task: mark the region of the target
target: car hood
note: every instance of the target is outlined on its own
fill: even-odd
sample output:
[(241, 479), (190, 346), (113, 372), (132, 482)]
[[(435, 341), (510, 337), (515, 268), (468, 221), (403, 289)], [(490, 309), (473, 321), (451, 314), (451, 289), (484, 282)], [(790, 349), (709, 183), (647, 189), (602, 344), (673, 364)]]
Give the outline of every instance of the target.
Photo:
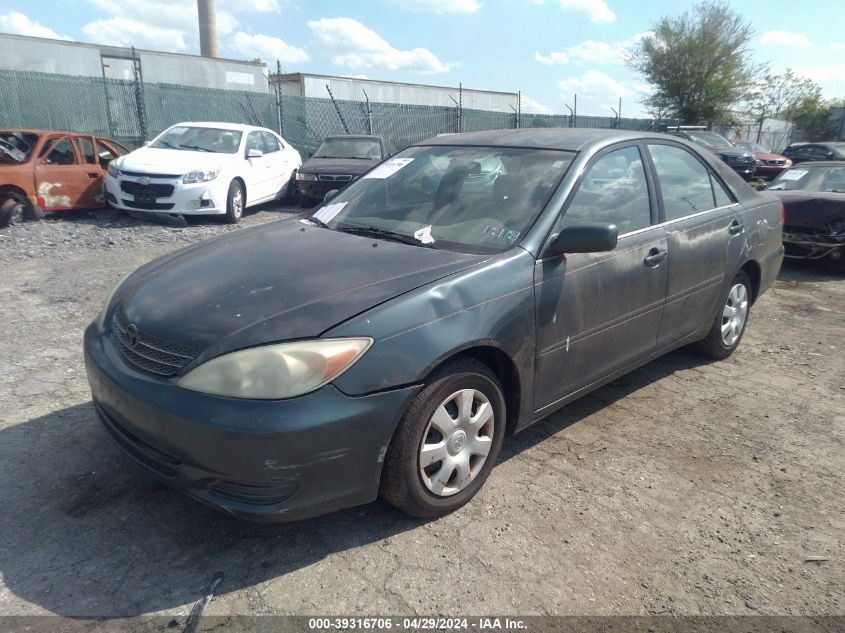
[(460, 253), (374, 239), (310, 226), (292, 219), (241, 230), (177, 252), (142, 267), (127, 280), (114, 304), (136, 328), (159, 338), (203, 350), (198, 362), (235, 349), (279, 341), (315, 337), (344, 321), (398, 295), (489, 259), (485, 256)]
[(368, 171), (380, 161), (373, 160), (353, 159), (311, 158), (310, 158), (302, 164), (299, 171), (303, 173), (346, 174), (360, 175)]
[(785, 156), (773, 153), (759, 152), (754, 153), (755, 158), (761, 160), (782, 160), (784, 161), (789, 160)]
[(161, 149), (145, 147), (133, 151), (121, 158), (118, 163), (121, 170), (155, 174), (165, 174), (182, 175), (194, 170), (215, 169), (224, 163), (232, 160), (237, 154), (227, 154), (203, 152), (186, 150)]
[(800, 227), (810, 229), (824, 229), (833, 222), (845, 221), (845, 194), (830, 192), (817, 192), (801, 190), (783, 191), (770, 191), (780, 198), (784, 206), (786, 218), (784, 224), (788, 227)]
[(753, 154), (747, 151), (732, 147), (711, 147), (710, 150), (718, 154), (723, 155), (727, 155), (749, 157), (753, 158)]

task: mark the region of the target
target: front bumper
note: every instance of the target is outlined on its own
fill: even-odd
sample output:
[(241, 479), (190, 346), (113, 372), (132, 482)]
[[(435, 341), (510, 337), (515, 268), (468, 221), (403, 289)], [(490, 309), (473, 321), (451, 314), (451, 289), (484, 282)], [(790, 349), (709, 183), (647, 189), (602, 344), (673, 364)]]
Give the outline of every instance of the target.
[[(182, 183), (181, 178), (169, 179), (156, 178), (146, 179), (121, 174), (118, 178), (107, 174), (105, 178), (106, 201), (114, 208), (132, 212), (145, 213), (174, 213), (192, 215), (225, 214), (229, 183), (219, 176), (215, 179), (207, 182), (187, 184)], [(153, 199), (139, 199), (135, 194), (138, 190), (156, 193)]]
[(776, 166), (774, 165), (764, 165), (756, 165), (756, 176), (768, 180), (772, 180), (788, 168), (783, 165)]
[(300, 194), (314, 200), (322, 200), (327, 192), (333, 190), (341, 190), (352, 182), (358, 178), (356, 177), (349, 181), (337, 182), (315, 180), (317, 181), (310, 181), (298, 180), (297, 184)]
[(375, 500), (384, 456), (397, 421), (419, 387), (408, 387), (360, 397), (348, 397), (331, 384), (309, 394), (288, 400), (272, 401), (244, 400), (206, 395), (177, 387), (173, 381), (140, 373), (127, 365), (111, 344), (108, 334), (102, 336), (93, 323), (85, 332), (85, 365), (95, 407), (106, 429), (123, 451), (153, 476), (203, 502), (236, 516), (279, 521), (300, 519)]
[(827, 234), (793, 231), (785, 231), (783, 235), (783, 241), (786, 248), (786, 257), (793, 259), (821, 259), (829, 257), (835, 260), (841, 259), (845, 250), (845, 233)]

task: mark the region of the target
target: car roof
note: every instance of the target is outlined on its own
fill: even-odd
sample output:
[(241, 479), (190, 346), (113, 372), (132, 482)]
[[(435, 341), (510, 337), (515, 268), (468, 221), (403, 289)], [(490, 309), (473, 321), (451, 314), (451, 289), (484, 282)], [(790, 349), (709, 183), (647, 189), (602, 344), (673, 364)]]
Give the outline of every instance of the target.
[(234, 123), (224, 122), (206, 122), (187, 121), (183, 122), (177, 123), (169, 127), (183, 126), (202, 127), (233, 130), (245, 132), (258, 130), (263, 131), (273, 131), (265, 127)]
[(355, 140), (359, 139), (364, 140), (372, 140), (381, 141), (383, 137), (375, 135), (349, 134), (345, 134), (341, 135), (334, 135), (326, 136), (323, 140), (336, 139), (341, 139), (339, 140), (348, 139)]
[(110, 137), (101, 136), (92, 133), (84, 132), (72, 132), (60, 130), (31, 129), (29, 128), (13, 128), (9, 127), (0, 129), (0, 133), (17, 133), (41, 135), (60, 135), (83, 136), (92, 136), (96, 138), (111, 141)]
[(819, 168), (822, 167), (845, 167), (845, 160), (841, 160), (837, 161), (811, 161), (795, 164), (789, 169)]
[(414, 145), (469, 145), (515, 147), (575, 151), (580, 151), (589, 145), (646, 139), (661, 140), (678, 138), (667, 134), (593, 128), (530, 128), (528, 129), (518, 129), (496, 130), (455, 134), (434, 137), (417, 143)]

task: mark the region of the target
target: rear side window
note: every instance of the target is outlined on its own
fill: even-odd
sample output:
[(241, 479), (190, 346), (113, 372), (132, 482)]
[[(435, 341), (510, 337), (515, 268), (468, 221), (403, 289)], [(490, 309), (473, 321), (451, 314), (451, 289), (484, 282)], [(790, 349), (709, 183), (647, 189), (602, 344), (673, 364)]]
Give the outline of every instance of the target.
[(77, 140), (81, 155), (84, 159), (85, 163), (91, 164), (95, 163), (94, 147), (91, 139), (82, 137)]
[(587, 222), (606, 222), (616, 224), (620, 234), (649, 226), (651, 222), (650, 205), (646, 177), (639, 149), (633, 146), (610, 152), (596, 160), (589, 168), (580, 184), (577, 192), (569, 205), (558, 229), (575, 224)]
[(717, 178), (711, 174), (711, 179), (715, 200), (716, 207), (726, 206), (732, 204), (734, 201), (728, 192)]
[(716, 204), (714, 194), (714, 187), (709, 170), (699, 160), (686, 150), (675, 146), (653, 144), (649, 144), (648, 149), (655, 166), (655, 170), (661, 190), (666, 220), (671, 220), (714, 208)]

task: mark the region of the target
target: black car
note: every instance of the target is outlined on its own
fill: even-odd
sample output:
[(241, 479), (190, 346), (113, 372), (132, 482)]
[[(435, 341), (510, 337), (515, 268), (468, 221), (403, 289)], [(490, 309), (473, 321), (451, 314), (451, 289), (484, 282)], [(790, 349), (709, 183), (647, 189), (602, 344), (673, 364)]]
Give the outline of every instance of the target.
[(784, 206), (784, 241), (786, 248), (786, 257), (801, 259), (827, 259), (841, 263), (845, 254), (845, 161), (828, 161), (824, 162), (808, 162), (785, 171), (769, 185), (768, 189), (780, 198)]
[(783, 150), (782, 154), (790, 159), (795, 163), (809, 162), (814, 161), (822, 161), (841, 160), (845, 159), (845, 142), (827, 142), (823, 143), (793, 143)]
[(704, 129), (682, 128), (670, 128), (667, 132), (672, 135), (677, 136), (696, 143), (716, 154), (737, 173), (746, 180), (752, 180), (756, 174), (756, 160), (753, 153), (735, 146), (723, 136), (714, 132)]
[(323, 198), (328, 191), (341, 189), (359, 177), (385, 158), (385, 143), (382, 137), (370, 135), (339, 135), (327, 137), (310, 158), (303, 163), (296, 174), (298, 193), (301, 206), (309, 207)]
[(480, 489), (494, 465), (503, 440), (585, 394), (675, 348), (693, 343), (709, 358), (725, 359), (739, 346), (753, 302), (775, 281), (783, 257), (781, 205), (773, 195), (754, 191), (716, 157), (693, 144), (666, 135), (607, 130), (548, 128), (478, 132), (433, 138), (400, 151), (319, 207), (309, 218), (290, 218), (226, 234), (147, 263), (118, 285), (84, 336), (86, 367), (95, 408), (105, 428), (125, 453), (162, 481), (231, 514), (282, 520), (304, 517), (383, 498), (410, 514), (429, 518), (461, 507)]

